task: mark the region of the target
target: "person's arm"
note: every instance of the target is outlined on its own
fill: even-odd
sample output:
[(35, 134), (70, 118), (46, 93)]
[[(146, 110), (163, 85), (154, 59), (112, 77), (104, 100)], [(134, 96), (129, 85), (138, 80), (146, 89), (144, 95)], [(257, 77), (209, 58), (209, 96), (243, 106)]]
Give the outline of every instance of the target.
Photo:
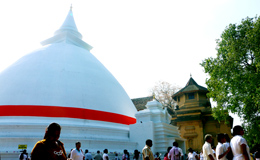
[(44, 148), (42, 143), (37, 143), (34, 147), (31, 153), (31, 160), (44, 160), (45, 158)]
[(107, 156), (106, 155), (107, 159), (108, 160), (109, 160), (109, 157)]
[[(227, 151), (222, 154), (218, 154), (218, 153), (217, 151), (218, 159), (220, 159), (226, 156), (231, 149), (232, 148), (228, 147)], [(222, 152), (223, 152), (223, 151), (222, 150)]]
[(196, 160), (199, 160), (199, 158), (197, 154), (195, 154), (195, 156)]
[(210, 160), (215, 160), (213, 156), (211, 154), (207, 155), (209, 156)]
[(242, 155), (244, 156), (245, 160), (250, 160), (250, 157), (248, 157), (247, 148), (246, 144), (241, 144)]
[(168, 159), (171, 159), (172, 154), (171, 156), (172, 153), (171, 152), (171, 149), (168, 154)]
[(73, 159), (74, 159), (74, 153), (75, 155), (74, 151), (76, 150), (72, 150), (71, 153), (70, 158)]

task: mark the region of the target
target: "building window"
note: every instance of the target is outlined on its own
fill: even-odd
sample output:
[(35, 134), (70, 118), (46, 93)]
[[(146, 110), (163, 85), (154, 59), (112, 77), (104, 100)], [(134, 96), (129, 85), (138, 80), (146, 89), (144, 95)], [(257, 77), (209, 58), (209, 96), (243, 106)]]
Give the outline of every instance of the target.
[(194, 99), (195, 98), (194, 93), (189, 93), (188, 95), (188, 99)]

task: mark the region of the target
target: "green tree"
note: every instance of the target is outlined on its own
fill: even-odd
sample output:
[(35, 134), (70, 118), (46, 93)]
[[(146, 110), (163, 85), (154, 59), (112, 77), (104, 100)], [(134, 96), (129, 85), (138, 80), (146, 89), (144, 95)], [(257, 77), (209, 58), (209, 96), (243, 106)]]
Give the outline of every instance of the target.
[(242, 119), (244, 128), (246, 132), (245, 136), (247, 139), (251, 147), (260, 143), (260, 77), (260, 17), (251, 18), (247, 18), (243, 19), (240, 24), (231, 24), (225, 28), (220, 39), (217, 40), (217, 57), (215, 58), (210, 57), (204, 60), (201, 64), (204, 68), (205, 72), (210, 76), (206, 81), (209, 91), (208, 96), (218, 103), (217, 104), (216, 108), (213, 108), (213, 116), (219, 120), (226, 120), (228, 115), (227, 112), (231, 112), (238, 115)]

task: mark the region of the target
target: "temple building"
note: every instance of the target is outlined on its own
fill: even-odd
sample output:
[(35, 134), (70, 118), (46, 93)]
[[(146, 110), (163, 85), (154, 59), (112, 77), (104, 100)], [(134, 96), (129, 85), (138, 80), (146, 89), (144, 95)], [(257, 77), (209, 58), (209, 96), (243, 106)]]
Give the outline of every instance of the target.
[(177, 102), (177, 104), (174, 115), (172, 115), (172, 124), (178, 127), (181, 133), (181, 137), (186, 139), (186, 148), (191, 148), (197, 151), (200, 151), (205, 141), (203, 137), (207, 134), (212, 134), (214, 141), (212, 142), (212, 146), (216, 146), (218, 142), (216, 136), (219, 133), (227, 133), (231, 138), (231, 130), (233, 123), (233, 118), (229, 116), (229, 121), (228, 125), (223, 122), (219, 122), (213, 118), (211, 104), (209, 99), (207, 96), (208, 91), (205, 87), (198, 85), (191, 76), (185, 87), (181, 89), (171, 97)]

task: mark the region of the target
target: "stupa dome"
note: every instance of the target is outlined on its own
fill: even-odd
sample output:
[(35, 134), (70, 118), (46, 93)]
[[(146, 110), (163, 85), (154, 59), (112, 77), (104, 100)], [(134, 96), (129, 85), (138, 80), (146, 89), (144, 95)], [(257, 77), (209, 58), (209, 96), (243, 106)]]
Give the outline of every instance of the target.
[(42, 42), (43, 47), (23, 57), (6, 69), (0, 75), (0, 107), (1, 109), (0, 116), (17, 116), (40, 117), (52, 117), (71, 118), (109, 122), (123, 124), (127, 125), (136, 123), (135, 116), (136, 110), (131, 100), (123, 88), (115, 78), (90, 52), (91, 46), (82, 40), (82, 36), (78, 31), (74, 21), (72, 11), (70, 10), (66, 19), (60, 29), (55, 32), (54, 36)]

